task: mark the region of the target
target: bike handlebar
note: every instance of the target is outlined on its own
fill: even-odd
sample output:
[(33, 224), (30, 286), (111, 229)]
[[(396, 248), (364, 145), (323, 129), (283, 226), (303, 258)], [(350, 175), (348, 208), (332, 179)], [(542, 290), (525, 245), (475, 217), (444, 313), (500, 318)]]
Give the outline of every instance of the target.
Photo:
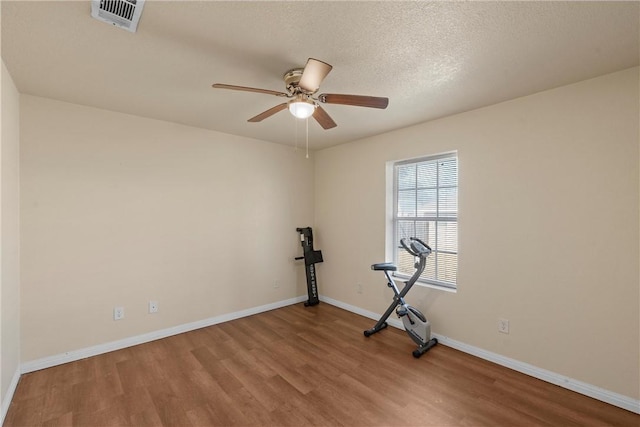
[(422, 257), (426, 258), (432, 251), (430, 247), (420, 239), (413, 237), (409, 237), (410, 242), (411, 243), (407, 244), (407, 238), (401, 238), (400, 242), (402, 246), (407, 252), (416, 257)]

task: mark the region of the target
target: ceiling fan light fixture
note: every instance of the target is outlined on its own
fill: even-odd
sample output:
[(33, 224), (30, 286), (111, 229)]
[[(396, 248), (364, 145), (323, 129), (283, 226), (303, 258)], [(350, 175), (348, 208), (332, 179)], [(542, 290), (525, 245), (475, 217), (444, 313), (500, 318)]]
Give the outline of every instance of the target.
[[(288, 70), (283, 76), (287, 92), (276, 91), (272, 90), (218, 83), (213, 84), (212, 88), (226, 89), (267, 94), (289, 99), (247, 120), (252, 123), (260, 122), (287, 108), (295, 118), (304, 119), (313, 118), (325, 130), (334, 128), (338, 126), (320, 104), (335, 104), (384, 109), (388, 106), (388, 98), (370, 96), (337, 94), (322, 94), (317, 98), (312, 97), (319, 89), (320, 85), (332, 68), (331, 65), (313, 58), (309, 58), (304, 68), (296, 68)], [(134, 0), (119, 0), (123, 1), (136, 1)]]
[(299, 96), (289, 102), (288, 107), (291, 114), (295, 117), (300, 119), (304, 119), (308, 118), (313, 115), (316, 107), (315, 103), (311, 100), (302, 96)]

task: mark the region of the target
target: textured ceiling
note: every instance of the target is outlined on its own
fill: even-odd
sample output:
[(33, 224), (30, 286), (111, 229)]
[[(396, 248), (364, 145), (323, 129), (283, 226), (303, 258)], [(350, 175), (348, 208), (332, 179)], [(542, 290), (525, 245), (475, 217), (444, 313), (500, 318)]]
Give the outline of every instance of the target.
[(310, 148), (322, 148), (495, 103), (638, 65), (640, 2), (300, 2), (259, 2), (237, 1), (164, 2), (147, 0), (137, 32), (133, 34), (90, 18), (90, 1), (1, 2), (2, 26), (2, 57), (20, 92), (95, 107), (292, 145), (305, 134), (304, 122), (296, 122), (286, 110), (260, 123), (247, 123), (247, 119), (283, 101), (280, 97), (210, 88), (216, 82), (284, 91), (283, 72), (304, 65), (309, 57), (319, 58), (335, 67), (323, 82), (319, 93), (341, 93), (390, 97), (389, 108), (382, 110), (339, 105), (323, 105), (339, 126), (325, 131), (314, 121), (309, 122)]

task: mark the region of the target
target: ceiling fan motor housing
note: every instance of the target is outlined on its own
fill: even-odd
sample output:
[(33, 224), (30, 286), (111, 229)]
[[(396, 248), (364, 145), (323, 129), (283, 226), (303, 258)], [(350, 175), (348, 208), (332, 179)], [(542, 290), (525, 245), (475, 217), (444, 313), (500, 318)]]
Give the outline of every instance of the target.
[(317, 90), (313, 92), (306, 91), (298, 85), (302, 75), (304, 68), (296, 68), (288, 71), (284, 74), (283, 79), (284, 79), (287, 91), (292, 95), (303, 94), (309, 95), (313, 95)]
[(292, 98), (287, 104), (290, 112), (297, 118), (305, 118), (310, 117), (317, 106), (316, 102), (310, 97), (316, 92), (310, 92), (305, 90), (298, 85), (304, 70), (303, 68), (297, 68), (287, 71), (283, 76), (287, 90)]

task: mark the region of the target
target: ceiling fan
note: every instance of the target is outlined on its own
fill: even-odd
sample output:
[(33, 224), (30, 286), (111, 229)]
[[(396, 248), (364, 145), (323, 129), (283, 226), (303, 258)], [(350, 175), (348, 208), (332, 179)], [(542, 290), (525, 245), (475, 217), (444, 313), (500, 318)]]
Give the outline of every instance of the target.
[(277, 105), (249, 119), (248, 122), (259, 122), (287, 108), (297, 118), (305, 119), (312, 116), (324, 129), (330, 129), (338, 126), (319, 103), (336, 104), (385, 109), (388, 105), (388, 98), (356, 95), (334, 94), (322, 94), (317, 97), (312, 97), (319, 89), (321, 83), (332, 69), (331, 65), (313, 58), (309, 58), (304, 68), (295, 68), (286, 72), (283, 77), (286, 88), (286, 92), (217, 83), (212, 85), (213, 88), (227, 89), (260, 93), (289, 98), (289, 101)]

